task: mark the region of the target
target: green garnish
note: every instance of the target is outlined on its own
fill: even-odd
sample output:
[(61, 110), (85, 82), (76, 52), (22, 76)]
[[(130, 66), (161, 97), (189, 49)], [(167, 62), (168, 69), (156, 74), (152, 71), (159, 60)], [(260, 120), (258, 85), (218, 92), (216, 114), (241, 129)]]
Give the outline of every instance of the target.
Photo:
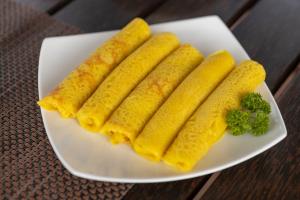
[(265, 133), (266, 133), (269, 128), (269, 115), (262, 111), (259, 111), (253, 115), (256, 115), (252, 118), (251, 119), (251, 134), (256, 135), (254, 136), (259, 136), (264, 134)]
[(233, 135), (241, 135), (250, 130), (251, 130), (251, 127), (249, 121), (250, 114), (247, 112), (242, 111), (237, 109), (235, 109), (228, 112), (226, 121)]
[(245, 134), (243, 133), (249, 132), (255, 136), (259, 136), (264, 134), (268, 131), (269, 127), (269, 114), (271, 110), (270, 104), (262, 98), (262, 96), (258, 93), (250, 93), (242, 98), (241, 103), (242, 108), (238, 109), (234, 109), (228, 112), (226, 117), (226, 121), (231, 132), (234, 136)]
[(271, 111), (271, 109), (269, 103), (265, 101), (259, 93), (249, 93), (249, 94), (242, 98), (241, 102), (241, 106), (245, 109), (247, 109), (252, 112), (262, 111), (265, 113), (269, 114)]

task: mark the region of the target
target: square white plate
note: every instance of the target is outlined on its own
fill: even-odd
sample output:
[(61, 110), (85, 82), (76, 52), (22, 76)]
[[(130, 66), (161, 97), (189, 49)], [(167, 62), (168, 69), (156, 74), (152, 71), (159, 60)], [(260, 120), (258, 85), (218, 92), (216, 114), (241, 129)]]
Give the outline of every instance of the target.
[[(74, 119), (63, 119), (55, 112), (42, 111), (44, 125), (51, 144), (57, 156), (65, 167), (74, 175), (85, 178), (102, 181), (143, 183), (150, 182), (159, 182), (180, 180), (200, 176), (218, 171), (235, 165), (255, 156), (268, 149), (283, 139), (287, 134), (284, 122), (275, 101), (266, 84), (262, 84), (258, 90), (271, 105), (272, 109), (271, 118), (271, 126), (269, 131), (266, 135), (259, 137), (255, 137), (248, 134), (237, 137), (227, 134), (221, 139), (197, 165), (193, 170), (187, 173), (178, 172), (161, 163), (157, 164), (146, 160), (137, 155), (126, 145), (111, 145), (104, 136), (90, 133), (82, 129)], [(116, 32), (114, 31), (68, 36), (47, 38), (43, 42), (40, 55), (39, 66), (39, 97), (42, 98), (49, 92), (71, 71), (79, 64), (100, 44)], [(220, 49), (225, 49), (231, 52), (238, 63), (243, 60), (249, 58), (246, 52), (220, 18), (216, 16), (210, 16), (193, 19), (152, 25), (153, 32), (164, 31), (174, 32), (182, 41), (190, 43), (196, 47), (206, 55)]]

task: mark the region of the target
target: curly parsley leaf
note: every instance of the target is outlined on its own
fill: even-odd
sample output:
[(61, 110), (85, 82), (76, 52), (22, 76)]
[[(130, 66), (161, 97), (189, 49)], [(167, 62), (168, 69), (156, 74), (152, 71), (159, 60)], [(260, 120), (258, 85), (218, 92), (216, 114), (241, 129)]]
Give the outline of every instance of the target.
[(251, 126), (249, 122), (250, 113), (236, 109), (233, 110), (229, 111), (226, 118), (226, 121), (230, 129), (232, 134), (236, 136), (239, 135), (241, 135), (250, 130), (251, 130)]
[(271, 108), (269, 103), (265, 101), (259, 93), (249, 93), (244, 97), (242, 98), (241, 103), (242, 108), (246, 109), (252, 112), (262, 111), (263, 112), (268, 114), (271, 112)]
[(254, 114), (254, 118), (253, 116), (250, 121), (251, 125), (251, 129), (250, 133), (256, 136), (259, 136), (264, 134), (268, 131), (269, 127), (269, 115), (266, 113), (262, 111), (258, 111), (258, 112)]

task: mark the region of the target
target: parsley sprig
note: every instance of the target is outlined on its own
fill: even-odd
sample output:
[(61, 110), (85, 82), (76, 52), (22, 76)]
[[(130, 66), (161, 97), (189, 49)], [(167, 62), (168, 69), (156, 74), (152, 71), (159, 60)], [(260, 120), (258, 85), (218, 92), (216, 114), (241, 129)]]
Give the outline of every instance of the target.
[(250, 93), (242, 98), (241, 103), (241, 109), (234, 109), (229, 111), (226, 117), (226, 121), (230, 130), (233, 135), (241, 135), (248, 132), (255, 136), (259, 136), (265, 134), (269, 128), (269, 120), (270, 122), (269, 116), (271, 109), (270, 104), (262, 98), (262, 96), (258, 93)]
[(257, 93), (249, 93), (249, 94), (242, 98), (241, 103), (242, 108), (247, 109), (252, 112), (262, 111), (263, 112), (267, 114), (269, 114), (271, 111), (270, 104), (262, 98), (261, 94)]

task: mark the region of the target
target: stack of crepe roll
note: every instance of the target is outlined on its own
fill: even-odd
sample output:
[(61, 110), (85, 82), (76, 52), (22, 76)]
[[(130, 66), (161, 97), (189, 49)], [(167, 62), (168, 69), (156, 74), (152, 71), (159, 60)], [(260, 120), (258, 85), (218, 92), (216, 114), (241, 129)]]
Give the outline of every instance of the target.
[(98, 48), (81, 64), (73, 71), (48, 95), (38, 102), (41, 107), (48, 110), (57, 110), (64, 118), (77, 118), (79, 125), (88, 131), (105, 134), (113, 144), (128, 143), (136, 153), (150, 160), (158, 162), (162, 160), (167, 164), (183, 171), (191, 170), (216, 142), (223, 136), (227, 126), (225, 122), (226, 113), (231, 109), (238, 108), (241, 97), (245, 94), (253, 91), (265, 80), (265, 72), (263, 67), (255, 61), (247, 60), (237, 65), (231, 54), (225, 50), (220, 50), (211, 54), (204, 58), (201, 52), (189, 44), (181, 44), (176, 35), (168, 32), (151, 34), (151, 30), (146, 22), (141, 19), (136, 18)]

